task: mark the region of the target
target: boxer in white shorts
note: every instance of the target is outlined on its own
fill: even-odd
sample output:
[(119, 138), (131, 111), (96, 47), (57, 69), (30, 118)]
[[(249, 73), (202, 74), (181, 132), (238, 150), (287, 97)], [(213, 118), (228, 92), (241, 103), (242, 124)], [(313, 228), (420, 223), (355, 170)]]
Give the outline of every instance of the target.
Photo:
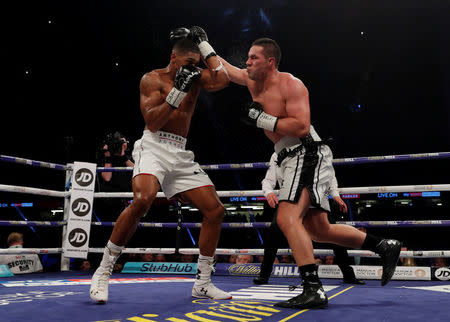
[(133, 176), (141, 175), (152, 175), (157, 178), (166, 197), (169, 199), (182, 192), (196, 188), (203, 187), (212, 187), (214, 186), (207, 174), (203, 171), (198, 163), (194, 161), (194, 155), (192, 151), (185, 150), (186, 142), (186, 138), (171, 133), (160, 131), (153, 133), (145, 129), (142, 138), (136, 141), (134, 147), (132, 156), (135, 161)]
[[(185, 150), (186, 138), (199, 94), (202, 88), (208, 91), (217, 91), (227, 86), (229, 82), (227, 73), (218, 57), (209, 43), (205, 31), (199, 27), (188, 28), (180, 28), (173, 30), (170, 35), (170, 40), (174, 43), (168, 66), (145, 74), (140, 82), (140, 108), (146, 125), (142, 138), (135, 143), (133, 153), (135, 162), (132, 186), (134, 195), (133, 203), (120, 214), (104, 252), (102, 260), (91, 281), (90, 296), (95, 302), (105, 303), (108, 299), (108, 284), (113, 267), (122, 250), (134, 233), (141, 218), (146, 214), (153, 202), (159, 189), (163, 190), (167, 198), (178, 196), (196, 206), (203, 215), (202, 226), (199, 239), (199, 254), (197, 274), (192, 291), (193, 297), (217, 300), (231, 298), (230, 294), (215, 287), (211, 280), (215, 253), (225, 210), (211, 181), (194, 160), (193, 152)], [(199, 62), (201, 57), (208, 68), (202, 70), (196, 66)]]

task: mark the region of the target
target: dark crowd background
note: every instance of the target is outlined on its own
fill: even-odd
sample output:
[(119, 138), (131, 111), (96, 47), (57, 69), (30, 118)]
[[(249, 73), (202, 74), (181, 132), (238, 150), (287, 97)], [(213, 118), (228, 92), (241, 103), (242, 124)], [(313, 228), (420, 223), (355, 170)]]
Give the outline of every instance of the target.
[[(4, 5), (2, 45), (2, 117), (0, 154), (64, 164), (75, 161), (95, 162), (102, 138), (108, 133), (120, 130), (132, 143), (141, 136), (144, 125), (139, 106), (139, 82), (144, 73), (167, 66), (170, 54), (169, 31), (176, 27), (198, 25), (205, 29), (215, 50), (232, 64), (245, 68), (246, 55), (252, 41), (260, 37), (270, 37), (278, 41), (283, 52), (279, 71), (289, 72), (303, 81), (309, 90), (312, 122), (322, 138), (333, 138), (334, 158), (395, 154), (450, 151), (450, 6), (448, 1), (323, 1), (194, 1), (117, 1), (18, 1)], [(237, 116), (242, 105), (251, 101), (247, 89), (231, 83), (228, 88), (216, 93), (201, 93), (188, 137), (188, 148), (194, 151), (199, 164), (255, 162), (269, 161), (273, 146), (260, 130), (241, 125)], [(335, 167), (340, 187), (379, 185), (428, 184), (449, 183), (448, 160), (436, 160)], [(52, 170), (31, 168), (7, 163), (0, 163), (0, 183), (63, 190), (65, 174)], [(245, 172), (236, 170), (228, 173), (210, 173), (218, 189), (258, 189), (265, 171), (255, 170)], [(20, 200), (17, 195), (2, 193), (2, 199)]]

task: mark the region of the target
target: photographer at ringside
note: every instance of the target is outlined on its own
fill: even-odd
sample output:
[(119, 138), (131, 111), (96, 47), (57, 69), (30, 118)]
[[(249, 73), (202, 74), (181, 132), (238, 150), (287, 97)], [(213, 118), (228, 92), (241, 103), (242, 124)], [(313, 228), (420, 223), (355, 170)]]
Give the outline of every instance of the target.
[[(134, 165), (130, 154), (129, 143), (126, 137), (119, 132), (108, 134), (101, 144), (100, 150), (97, 154), (97, 163), (98, 167), (133, 167)], [(132, 191), (131, 182), (132, 173), (129, 171), (118, 171), (116, 172), (102, 172), (97, 176), (98, 180), (98, 191), (103, 192), (128, 192)], [(95, 201), (98, 217), (103, 221), (115, 221), (121, 212), (128, 204), (128, 199), (124, 198), (100, 198)]]

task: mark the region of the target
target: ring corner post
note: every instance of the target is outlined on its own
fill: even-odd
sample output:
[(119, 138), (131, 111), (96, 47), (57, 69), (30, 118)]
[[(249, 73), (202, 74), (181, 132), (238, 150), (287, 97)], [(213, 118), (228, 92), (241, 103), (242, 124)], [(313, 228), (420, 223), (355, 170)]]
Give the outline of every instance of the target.
[[(64, 244), (67, 232), (67, 225), (69, 214), (70, 196), (70, 192), (64, 199), (64, 217), (63, 219), (66, 224), (63, 226), (62, 233), (62, 250), (63, 250), (61, 254), (61, 271), (69, 271), (70, 267), (70, 258), (65, 257), (64, 254)], [(65, 190), (66, 192), (70, 191), (71, 184), (72, 172), (73, 164), (67, 164), (65, 182)]]

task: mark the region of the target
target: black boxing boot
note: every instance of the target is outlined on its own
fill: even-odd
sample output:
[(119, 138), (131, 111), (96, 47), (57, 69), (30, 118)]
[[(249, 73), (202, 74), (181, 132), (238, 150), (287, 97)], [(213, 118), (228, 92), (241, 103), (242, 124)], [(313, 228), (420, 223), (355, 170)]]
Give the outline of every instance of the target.
[(318, 277), (317, 271), (317, 267), (314, 263), (309, 265), (301, 266), (300, 269), (303, 280), (302, 284), (303, 288), (303, 292), (299, 295), (292, 298), (286, 301), (276, 303), (274, 306), (278, 307), (298, 309), (315, 309), (327, 307), (328, 303), (328, 299), (324, 291), (321, 283)]
[(401, 251), (402, 243), (397, 240), (391, 239), (384, 239), (376, 246), (376, 253), (378, 253), (382, 259), (383, 263), (383, 269), (381, 281), (381, 285), (384, 286), (388, 283), (394, 274), (398, 262), (399, 256)]
[(402, 245), (398, 240), (392, 239), (382, 239), (373, 235), (367, 234), (362, 246), (362, 249), (368, 249), (376, 253), (381, 257), (382, 261), (383, 271), (381, 281), (382, 286), (386, 285), (392, 277), (395, 271), (399, 257)]

